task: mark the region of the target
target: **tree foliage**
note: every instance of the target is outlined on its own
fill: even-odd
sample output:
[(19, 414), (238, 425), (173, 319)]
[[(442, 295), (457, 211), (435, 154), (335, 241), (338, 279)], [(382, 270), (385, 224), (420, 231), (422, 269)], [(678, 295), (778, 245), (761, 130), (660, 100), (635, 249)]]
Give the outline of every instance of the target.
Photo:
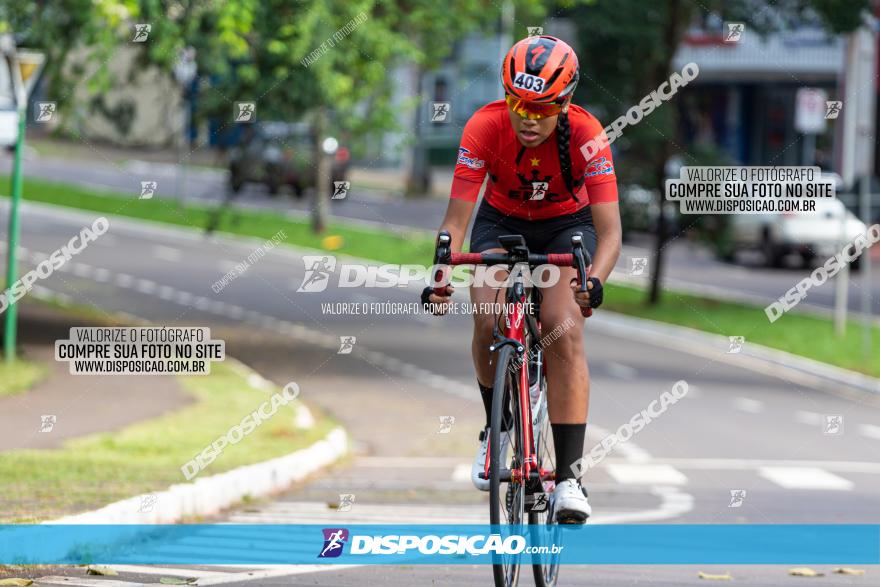
[[(723, 21), (744, 22), (749, 29), (764, 34), (804, 24), (821, 26), (830, 34), (849, 33), (861, 24), (863, 11), (869, 7), (869, 0), (779, 0), (775, 2), (752, 0), (706, 0), (702, 2), (687, 0), (666, 0), (662, 2), (644, 2), (640, 0), (599, 1), (567, 9), (567, 14), (577, 23), (583, 80), (579, 86), (576, 99), (594, 109), (606, 125), (629, 109), (668, 78), (672, 71), (673, 57), (685, 33), (698, 17), (715, 15), (719, 25)], [(680, 157), (685, 165), (699, 165), (698, 158), (677, 142), (678, 112), (675, 104), (667, 103), (655, 110), (638, 125), (627, 127), (614, 146), (621, 163), (617, 168), (623, 183), (634, 183), (656, 189), (661, 205), (666, 161), (673, 155)], [(661, 214), (652, 269), (651, 302), (658, 302), (663, 264), (663, 252), (668, 238)]]

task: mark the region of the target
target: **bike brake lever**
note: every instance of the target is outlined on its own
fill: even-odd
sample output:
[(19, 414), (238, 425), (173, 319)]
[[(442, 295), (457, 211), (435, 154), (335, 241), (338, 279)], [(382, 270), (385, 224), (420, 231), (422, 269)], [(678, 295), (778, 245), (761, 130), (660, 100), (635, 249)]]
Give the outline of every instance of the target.
[[(587, 281), (587, 267), (592, 265), (592, 261), (589, 253), (583, 246), (583, 240), (582, 233), (578, 232), (571, 235), (572, 250), (577, 270), (577, 282), (580, 292), (588, 292)], [(586, 318), (591, 316), (593, 312), (591, 307), (580, 307), (581, 314)]]
[[(438, 233), (433, 265), (436, 269), (433, 278), (433, 284), (445, 283), (447, 274), (449, 270), (448, 263), (451, 258), (451, 236), (448, 231), (444, 230)], [(432, 288), (435, 295), (442, 296), (447, 296), (446, 284)]]

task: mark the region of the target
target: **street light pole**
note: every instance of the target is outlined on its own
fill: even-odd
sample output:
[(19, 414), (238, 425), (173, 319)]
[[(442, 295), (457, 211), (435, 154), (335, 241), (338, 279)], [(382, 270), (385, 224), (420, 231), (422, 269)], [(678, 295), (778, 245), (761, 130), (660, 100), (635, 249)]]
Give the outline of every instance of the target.
[(10, 34), (0, 36), (0, 50), (10, 71), (10, 75), (14, 91), (18, 116), (18, 130), (12, 174), (10, 207), (8, 231), (6, 287), (8, 307), (6, 311), (4, 327), (4, 355), (6, 363), (11, 363), (16, 359), (17, 325), (17, 301), (11, 297), (11, 288), (18, 278), (17, 271), (17, 249), (20, 232), (19, 217), (19, 208), (22, 195), (22, 162), (26, 129), (27, 99), (38, 77), (45, 59), (44, 53), (19, 49)]
[[(26, 127), (26, 100), (21, 97), (22, 92), (18, 92), (17, 99), (19, 103), (17, 106), (19, 118), (18, 134), (16, 142), (11, 184), (11, 197), (9, 219), (7, 255), (7, 267), (6, 282), (7, 292), (17, 280), (17, 249), (20, 232), (19, 219), (19, 207), (22, 189), (22, 160)], [(17, 302), (13, 299), (9, 299), (9, 304), (6, 312), (4, 330), (4, 356), (7, 363), (14, 362), (16, 355), (17, 321)]]
[(181, 126), (183, 134), (178, 144), (178, 160), (175, 184), (175, 198), (179, 206), (182, 207), (186, 198), (186, 188), (187, 166), (186, 161), (191, 154), (185, 151), (191, 147), (189, 140), (191, 131), (190, 124), (191, 114), (189, 98), (190, 94), (189, 89), (197, 74), (196, 49), (188, 46), (181, 50), (173, 69), (173, 73), (180, 87), (182, 122)]

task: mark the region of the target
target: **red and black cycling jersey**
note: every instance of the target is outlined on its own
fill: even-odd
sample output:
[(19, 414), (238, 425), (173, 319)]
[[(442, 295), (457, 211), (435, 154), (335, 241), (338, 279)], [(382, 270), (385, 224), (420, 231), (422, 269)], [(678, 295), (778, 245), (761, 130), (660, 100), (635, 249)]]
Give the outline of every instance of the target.
[(476, 201), (482, 184), (488, 173), (489, 179), (484, 198), (492, 206), (505, 214), (526, 219), (546, 219), (570, 214), (585, 206), (597, 203), (617, 201), (617, 187), (610, 147), (606, 146), (587, 162), (580, 148), (591, 140), (602, 136), (603, 128), (597, 119), (584, 109), (573, 104), (569, 106), (568, 114), (571, 131), (570, 147), (575, 194), (574, 199), (566, 186), (560, 170), (556, 132), (538, 146), (528, 149), (520, 143), (511, 124), (505, 101), (499, 100), (488, 104), (475, 112), (464, 128), (455, 169), (451, 193), (452, 198)]

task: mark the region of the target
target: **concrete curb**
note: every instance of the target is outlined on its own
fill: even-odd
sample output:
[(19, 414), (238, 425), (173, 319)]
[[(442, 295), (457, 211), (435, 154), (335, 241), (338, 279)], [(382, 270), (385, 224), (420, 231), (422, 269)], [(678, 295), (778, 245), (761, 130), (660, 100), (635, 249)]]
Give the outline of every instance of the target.
[[(666, 276), (664, 280), (663, 290), (672, 293), (683, 293), (720, 301), (741, 304), (750, 304), (762, 309), (778, 299), (752, 293), (740, 291), (734, 292), (721, 287), (703, 284), (698, 284)], [(649, 277), (638, 277), (627, 274), (624, 269), (616, 268), (609, 280), (613, 283), (647, 290), (650, 286)], [(797, 305), (798, 313), (825, 318), (832, 318), (835, 309), (812, 304), (805, 300)], [(865, 316), (860, 311), (848, 310), (849, 319), (864, 320)], [(873, 316), (869, 317), (874, 324), (880, 324), (880, 316)]]
[(678, 350), (734, 366), (744, 368), (823, 391), (834, 393), (868, 393), (880, 398), (880, 379), (747, 341), (739, 353), (730, 353), (728, 337), (642, 318), (638, 318), (601, 310), (587, 322), (587, 328), (592, 327), (610, 335), (619, 336)]
[(304, 478), (336, 460), (346, 452), (348, 443), (347, 436), (343, 428), (334, 428), (325, 438), (302, 450), (264, 462), (238, 468), (227, 472), (198, 479), (194, 482), (173, 485), (164, 491), (136, 496), (110, 504), (100, 509), (45, 522), (45, 524), (168, 524), (177, 523), (188, 517), (213, 515), (239, 502), (246, 496), (255, 498), (264, 497), (285, 489), (291, 484)]

